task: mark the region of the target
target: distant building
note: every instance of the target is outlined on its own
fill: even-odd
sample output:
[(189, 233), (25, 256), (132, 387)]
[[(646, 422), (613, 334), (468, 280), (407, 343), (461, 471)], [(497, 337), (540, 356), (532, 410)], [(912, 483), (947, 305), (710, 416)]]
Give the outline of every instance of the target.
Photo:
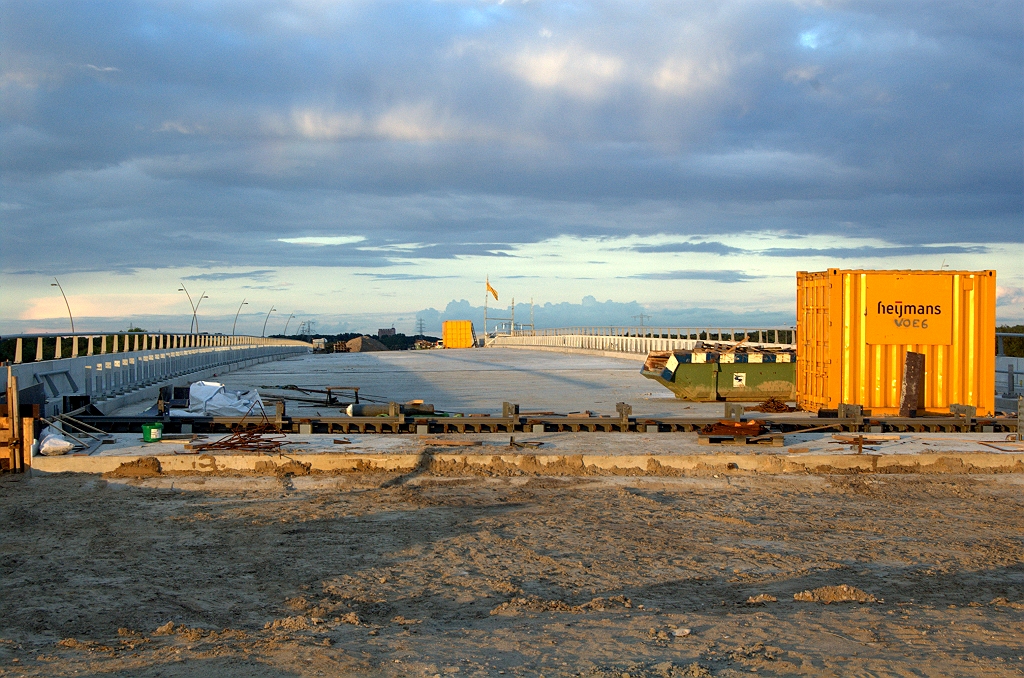
[(396, 330), (393, 326), (392, 328), (378, 329), (378, 338), (382, 338), (386, 336), (396, 336)]

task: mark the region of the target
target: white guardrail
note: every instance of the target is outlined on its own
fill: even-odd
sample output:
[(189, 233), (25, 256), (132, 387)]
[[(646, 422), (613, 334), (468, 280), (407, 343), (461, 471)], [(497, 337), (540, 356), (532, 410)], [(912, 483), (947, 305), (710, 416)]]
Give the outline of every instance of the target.
[[(45, 400), (44, 415), (60, 412), (65, 396), (88, 396), (92, 404), (127, 405), (153, 395), (159, 386), (196, 373), (233, 370), (246, 366), (310, 352), (313, 345), (301, 341), (258, 337), (194, 334), (160, 334), (138, 333), (100, 334), (68, 334), (19, 335), (2, 337), (4, 343), (14, 340), (15, 354), (9, 364), (0, 367), (0, 381), (5, 384), (12, 375), (18, 377), (19, 391), (35, 386)], [(31, 355), (35, 360), (25, 361)]]
[(699, 328), (601, 327), (571, 327), (557, 329), (517, 330), (511, 334), (498, 334), (486, 338), (486, 346), (506, 348), (533, 348), (545, 350), (587, 351), (644, 355), (652, 351), (689, 350), (694, 348), (697, 342), (733, 344), (743, 341), (745, 345), (782, 349), (795, 349), (795, 331), (791, 328), (749, 329), (735, 328)]

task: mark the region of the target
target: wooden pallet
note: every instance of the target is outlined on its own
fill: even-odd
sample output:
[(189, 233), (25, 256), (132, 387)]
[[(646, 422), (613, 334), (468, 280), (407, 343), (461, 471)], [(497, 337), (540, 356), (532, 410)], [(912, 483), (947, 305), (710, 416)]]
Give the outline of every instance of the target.
[(737, 445), (741, 446), (762, 445), (768, 445), (774, 447), (784, 447), (784, 436), (781, 434), (757, 436), (747, 436), (741, 435), (737, 436), (729, 435), (705, 435), (703, 434), (698, 436), (698, 442), (702, 445)]

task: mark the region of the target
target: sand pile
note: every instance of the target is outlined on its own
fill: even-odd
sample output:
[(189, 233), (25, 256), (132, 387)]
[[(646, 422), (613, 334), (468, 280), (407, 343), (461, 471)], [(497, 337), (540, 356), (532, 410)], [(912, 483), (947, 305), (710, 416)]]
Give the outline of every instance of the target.
[(387, 346), (375, 339), (369, 336), (364, 335), (345, 342), (350, 352), (361, 352), (384, 351), (390, 350)]
[(143, 457), (132, 461), (123, 463), (115, 470), (105, 473), (103, 477), (116, 478), (144, 478), (156, 476), (161, 473), (161, 466), (159, 460), (155, 457)]
[(794, 594), (794, 600), (801, 602), (817, 602), (827, 604), (839, 602), (855, 602), (860, 603), (877, 602), (876, 597), (848, 584), (841, 584), (836, 586), (826, 586)]

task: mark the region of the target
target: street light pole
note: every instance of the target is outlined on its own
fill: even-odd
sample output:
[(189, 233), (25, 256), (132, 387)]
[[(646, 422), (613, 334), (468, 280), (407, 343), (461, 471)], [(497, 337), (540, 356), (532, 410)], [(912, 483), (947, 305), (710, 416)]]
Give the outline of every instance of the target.
[(183, 283), (181, 283), (181, 288), (177, 291), (184, 291), (186, 294), (193, 312), (192, 320), (190, 323), (190, 332), (192, 332), (193, 325), (196, 323), (196, 308), (194, 303), (192, 302), (191, 297)]
[(269, 319), (271, 313), (277, 310), (276, 308), (272, 307), (268, 313), (264, 323), (263, 330), (261, 336), (261, 337), (265, 337), (265, 332), (267, 323)]
[(234, 320), (232, 331), (232, 336), (235, 336), (235, 328), (237, 323), (237, 319), (240, 312), (242, 306), (247, 305), (244, 297), (239, 307)]
[(195, 305), (194, 314), (195, 330), (198, 335), (199, 331), (197, 313), (198, 309), (201, 304), (202, 300), (208, 298), (204, 291)]
[(51, 286), (57, 286), (59, 289), (65, 302), (69, 315), (71, 326), (71, 330), (73, 335), (75, 332), (73, 318), (71, 311), (70, 306), (61, 285), (60, 286), (59, 280), (55, 277), (55, 283), (52, 283)]
[(292, 314), (291, 314), (286, 322), (286, 324), (284, 330), (283, 335), (287, 337), (287, 331), (288, 323), (289, 325), (291, 319), (295, 317), (294, 313)]

